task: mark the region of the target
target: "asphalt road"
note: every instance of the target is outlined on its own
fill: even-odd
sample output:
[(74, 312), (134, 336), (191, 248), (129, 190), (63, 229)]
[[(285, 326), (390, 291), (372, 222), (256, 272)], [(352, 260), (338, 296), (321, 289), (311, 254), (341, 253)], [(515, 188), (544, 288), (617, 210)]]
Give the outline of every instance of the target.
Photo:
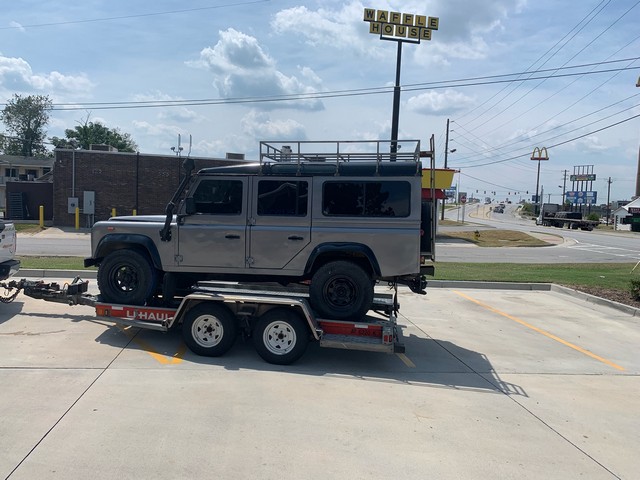
[[(629, 232), (603, 232), (597, 231), (587, 232), (549, 227), (536, 226), (533, 221), (522, 219), (514, 213), (516, 206), (510, 204), (503, 214), (490, 213), (488, 207), (473, 205), (465, 209), (465, 225), (461, 227), (439, 227), (440, 234), (461, 228), (467, 230), (471, 229), (494, 228), (518, 230), (531, 234), (543, 235), (555, 244), (540, 248), (507, 247), (495, 248), (480, 248), (466, 242), (460, 241), (439, 240), (436, 246), (436, 261), (453, 262), (553, 263), (634, 263), (640, 261), (640, 234)], [(69, 256), (88, 257), (91, 253), (89, 229), (82, 229), (78, 231), (71, 228), (50, 228), (36, 235), (18, 234), (17, 255)], [(460, 213), (456, 210), (447, 212), (447, 218), (455, 220), (460, 218)]]
[(488, 479), (634, 479), (640, 470), (637, 446), (640, 441), (640, 358), (637, 353), (640, 331), (636, 317), (605, 306), (585, 302), (582, 297), (557, 292), (437, 288), (424, 297), (402, 292), (399, 323), (403, 325), (406, 349), (403, 355), (324, 349), (313, 343), (298, 363), (282, 368), (264, 363), (248, 342), (239, 341), (225, 357), (200, 358), (187, 350), (178, 332), (163, 333), (119, 328), (94, 316), (92, 308), (48, 303), (23, 297), (0, 308), (0, 445), (0, 477), (11, 480), (91, 478), (96, 480), (132, 478), (176, 479), (180, 478), (341, 479)]
[[(465, 208), (464, 220), (466, 225), (459, 227), (439, 226), (439, 232), (444, 234), (448, 231), (464, 229), (469, 230), (488, 228), (495, 228), (520, 231), (534, 235), (550, 238), (553, 244), (549, 246), (528, 248), (520, 247), (481, 248), (462, 241), (441, 240), (436, 246), (436, 257), (438, 261), (454, 262), (541, 263), (634, 263), (640, 261), (640, 234), (633, 232), (594, 231), (584, 231), (538, 226), (531, 220), (522, 219), (516, 212), (517, 205), (508, 205), (503, 214), (489, 212), (489, 206), (481, 205), (470, 205)], [(448, 219), (461, 221), (461, 210), (449, 210), (446, 214)]]

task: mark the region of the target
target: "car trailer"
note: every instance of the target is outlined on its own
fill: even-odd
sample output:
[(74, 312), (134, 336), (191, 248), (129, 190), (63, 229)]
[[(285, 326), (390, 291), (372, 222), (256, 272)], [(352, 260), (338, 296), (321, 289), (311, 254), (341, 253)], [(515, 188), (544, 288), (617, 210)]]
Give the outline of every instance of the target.
[(397, 322), (397, 285), (393, 285), (394, 293), (375, 293), (372, 310), (364, 318), (353, 321), (318, 318), (310, 308), (306, 289), (279, 285), (239, 284), (216, 282), (203, 282), (196, 284), (188, 295), (184, 296), (177, 306), (150, 305), (138, 306), (103, 303), (98, 296), (87, 293), (89, 281), (77, 277), (71, 282), (63, 285), (23, 279), (0, 284), (14, 297), (21, 289), (28, 297), (54, 302), (95, 307), (96, 318), (122, 325), (165, 332), (180, 327), (184, 341), (194, 353), (204, 356), (222, 356), (233, 346), (239, 333), (251, 339), (259, 355), (267, 362), (282, 365), (291, 364), (303, 355), (310, 341), (317, 341), (321, 347), (389, 353), (405, 353), (401, 329)]

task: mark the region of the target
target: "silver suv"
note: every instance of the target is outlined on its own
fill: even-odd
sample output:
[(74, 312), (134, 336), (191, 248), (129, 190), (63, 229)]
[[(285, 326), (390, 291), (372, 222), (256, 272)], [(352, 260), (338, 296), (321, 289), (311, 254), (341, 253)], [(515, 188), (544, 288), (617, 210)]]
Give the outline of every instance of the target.
[[(376, 281), (406, 284), (415, 292), (424, 293), (426, 275), (434, 269), (426, 263), (432, 258), (432, 242), (425, 242), (424, 235), (431, 227), (421, 224), (434, 216), (421, 206), (422, 168), (419, 141), (411, 141), (408, 153), (381, 153), (385, 142), (374, 142), (374, 152), (362, 152), (362, 146), (373, 142), (297, 142), (293, 146), (262, 142), (260, 162), (227, 167), (204, 168), (192, 176), (193, 162), (185, 160), (186, 176), (163, 215), (115, 217), (96, 223), (92, 229), (92, 257), (85, 259), (85, 266), (98, 265), (98, 286), (105, 302), (140, 305), (158, 298), (168, 304), (177, 296), (184, 295), (197, 281), (216, 280), (242, 282), (304, 283), (308, 285), (311, 306), (321, 317), (342, 319), (362, 317), (371, 308)], [(315, 153), (307, 152), (310, 145), (315, 145)]]

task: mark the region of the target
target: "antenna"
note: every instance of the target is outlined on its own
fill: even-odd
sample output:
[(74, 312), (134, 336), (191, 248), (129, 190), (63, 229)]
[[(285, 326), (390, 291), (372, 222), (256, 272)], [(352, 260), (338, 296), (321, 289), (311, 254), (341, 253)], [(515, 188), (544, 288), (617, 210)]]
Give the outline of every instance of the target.
[(187, 155), (187, 157), (189, 157), (191, 153), (192, 147), (192, 136), (190, 133), (189, 138), (189, 149)]

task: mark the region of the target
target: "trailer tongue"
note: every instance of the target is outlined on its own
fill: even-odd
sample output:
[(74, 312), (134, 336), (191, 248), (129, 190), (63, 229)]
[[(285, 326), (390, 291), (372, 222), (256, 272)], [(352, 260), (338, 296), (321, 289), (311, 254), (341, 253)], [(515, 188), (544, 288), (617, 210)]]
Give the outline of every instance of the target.
[(309, 306), (306, 289), (293, 289), (270, 285), (218, 283), (211, 282), (196, 284), (191, 293), (184, 297), (177, 306), (149, 305), (141, 306), (123, 305), (102, 302), (99, 296), (88, 294), (89, 281), (76, 277), (72, 282), (63, 284), (23, 279), (0, 284), (15, 296), (20, 291), (30, 297), (51, 302), (94, 307), (97, 318), (123, 325), (165, 332), (180, 325), (184, 341), (196, 354), (208, 356), (221, 356), (230, 349), (239, 333), (252, 339), (257, 351), (265, 361), (276, 364), (289, 364), (301, 357), (310, 341), (317, 341), (321, 347), (392, 353), (404, 353), (401, 328), (397, 323), (397, 293), (375, 294), (372, 311), (365, 318), (354, 321), (318, 318)]

